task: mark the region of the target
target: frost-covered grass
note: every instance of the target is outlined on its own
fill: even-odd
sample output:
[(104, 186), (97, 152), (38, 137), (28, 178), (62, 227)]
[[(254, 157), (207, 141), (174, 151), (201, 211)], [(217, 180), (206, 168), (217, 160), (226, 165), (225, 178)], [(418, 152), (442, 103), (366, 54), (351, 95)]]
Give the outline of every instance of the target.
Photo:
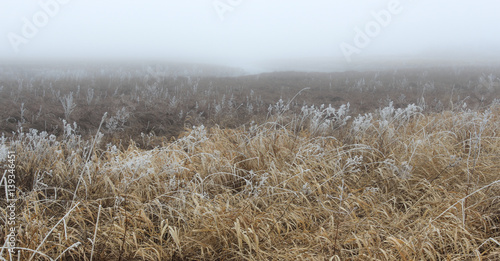
[[(20, 123), (26, 131), (31, 128), (60, 136), (64, 129), (61, 118), (69, 123), (78, 122), (78, 134), (87, 139), (96, 133), (103, 114), (107, 112), (108, 116), (102, 127), (104, 144), (113, 142), (127, 147), (132, 139), (140, 148), (153, 148), (161, 143), (144, 139), (141, 134), (158, 136), (167, 139), (176, 138), (187, 129), (203, 124), (207, 127), (237, 128), (252, 121), (261, 123), (273, 114), (287, 112), (298, 116), (295, 122), (295, 133), (305, 127), (310, 128), (314, 135), (323, 135), (333, 127), (339, 127), (352, 117), (368, 114), (385, 107), (393, 100), (393, 107), (379, 113), (396, 114), (410, 104), (415, 104), (415, 109), (434, 112), (472, 110), (483, 110), (496, 98), (500, 97), (500, 69), (493, 67), (467, 67), (420, 69), (407, 69), (365, 72), (322, 73), (280, 72), (250, 76), (228, 77), (199, 76), (205, 73), (188, 70), (181, 72), (166, 66), (108, 66), (104, 65), (81, 67), (45, 65), (38, 67), (32, 65), (20, 66), (0, 65), (0, 132), (9, 138)], [(388, 115), (383, 123), (390, 124), (396, 115)]]
[[(102, 133), (85, 140), (76, 131), (77, 125), (63, 122), (64, 132), (59, 137), (43, 132), (21, 129), (11, 137), (0, 139), (0, 161), (4, 166), (6, 149), (14, 150), (18, 154), (16, 172), (19, 177), (17, 195), (17, 246), (20, 254), (11, 256), (4, 250), (1, 255), (6, 260), (77, 260), (442, 260), (495, 260), (500, 258), (500, 136), (500, 106), (496, 102), (482, 111), (463, 109), (458, 111), (426, 112), (417, 104), (397, 109), (391, 104), (376, 111), (360, 115), (351, 115), (349, 106), (303, 106), (301, 111), (294, 113), (282, 99), (270, 107), (266, 121), (234, 128), (206, 127), (202, 125), (192, 128), (175, 140), (163, 141), (162, 145), (150, 150), (139, 149), (134, 143), (121, 150), (116, 143), (98, 147)], [(103, 119), (105, 130), (119, 128), (126, 111), (118, 111), (113, 121)], [(1, 199), (2, 227), (0, 239), (5, 239), (5, 200)]]

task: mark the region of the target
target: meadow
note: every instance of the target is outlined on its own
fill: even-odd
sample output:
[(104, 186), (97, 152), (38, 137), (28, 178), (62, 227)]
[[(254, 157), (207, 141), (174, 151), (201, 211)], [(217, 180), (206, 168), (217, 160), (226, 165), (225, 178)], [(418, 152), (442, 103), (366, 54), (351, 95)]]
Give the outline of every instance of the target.
[(234, 71), (216, 76), (198, 69), (173, 71), (160, 65), (128, 67), (30, 67), (0, 66), (0, 169), (2, 189), (0, 201), (0, 260), (499, 260), (500, 256), (500, 81), (500, 68), (491, 67), (427, 68), (335, 73), (285, 72), (232, 76)]

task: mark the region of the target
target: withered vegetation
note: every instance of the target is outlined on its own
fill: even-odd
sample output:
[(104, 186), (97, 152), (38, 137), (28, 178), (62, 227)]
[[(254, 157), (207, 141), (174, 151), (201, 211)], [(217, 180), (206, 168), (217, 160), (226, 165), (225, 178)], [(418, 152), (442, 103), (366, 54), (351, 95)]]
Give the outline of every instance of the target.
[[(16, 152), (16, 249), (14, 254), (2, 248), (0, 257), (5, 260), (494, 260), (500, 259), (500, 119), (499, 82), (491, 69), (470, 69), (331, 73), (279, 73), (231, 78), (191, 77), (160, 75), (155, 70), (136, 74), (124, 72), (110, 76), (94, 74), (8, 74), (5, 69), (0, 84), (2, 138), (0, 142), (0, 158), (3, 189), (8, 162), (5, 156), (8, 150)], [(8, 233), (6, 200), (2, 196), (0, 208), (2, 215), (0, 244), (4, 245)]]

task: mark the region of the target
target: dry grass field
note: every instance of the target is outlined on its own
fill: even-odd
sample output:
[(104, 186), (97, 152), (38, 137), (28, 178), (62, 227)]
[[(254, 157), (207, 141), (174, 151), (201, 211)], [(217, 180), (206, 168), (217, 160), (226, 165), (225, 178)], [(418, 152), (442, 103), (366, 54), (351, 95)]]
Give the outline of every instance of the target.
[[(167, 74), (159, 67), (99, 70), (16, 70), (5, 67), (0, 70), (0, 172), (2, 176), (0, 260), (500, 260), (500, 84), (498, 68), (439, 68), (373, 72), (307, 73), (288, 72), (234, 77), (189, 76)], [(15, 175), (15, 194), (8, 194), (9, 177), (11, 168)], [(9, 223), (11, 198), (15, 200), (15, 224)], [(8, 249), (8, 235), (15, 228), (15, 248)], [(15, 160), (8, 160), (9, 151), (15, 153)]]

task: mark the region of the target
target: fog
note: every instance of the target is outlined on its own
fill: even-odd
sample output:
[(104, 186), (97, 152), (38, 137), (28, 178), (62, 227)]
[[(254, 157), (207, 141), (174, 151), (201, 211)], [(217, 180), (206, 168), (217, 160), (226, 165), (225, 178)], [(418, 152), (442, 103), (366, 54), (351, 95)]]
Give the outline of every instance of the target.
[(452, 64), (494, 62), (500, 57), (500, 35), (497, 30), (500, 23), (500, 2), (495, 0), (443, 0), (439, 1), (423, 0), (359, 0), (355, 1), (337, 0), (163, 0), (105, 0), (50, 0), (34, 1), (0, 0), (0, 60), (7, 61), (44, 60), (57, 61), (158, 61), (215, 64), (241, 67), (250, 71), (295, 70), (339, 70), (369, 63), (418, 63), (427, 62)]

